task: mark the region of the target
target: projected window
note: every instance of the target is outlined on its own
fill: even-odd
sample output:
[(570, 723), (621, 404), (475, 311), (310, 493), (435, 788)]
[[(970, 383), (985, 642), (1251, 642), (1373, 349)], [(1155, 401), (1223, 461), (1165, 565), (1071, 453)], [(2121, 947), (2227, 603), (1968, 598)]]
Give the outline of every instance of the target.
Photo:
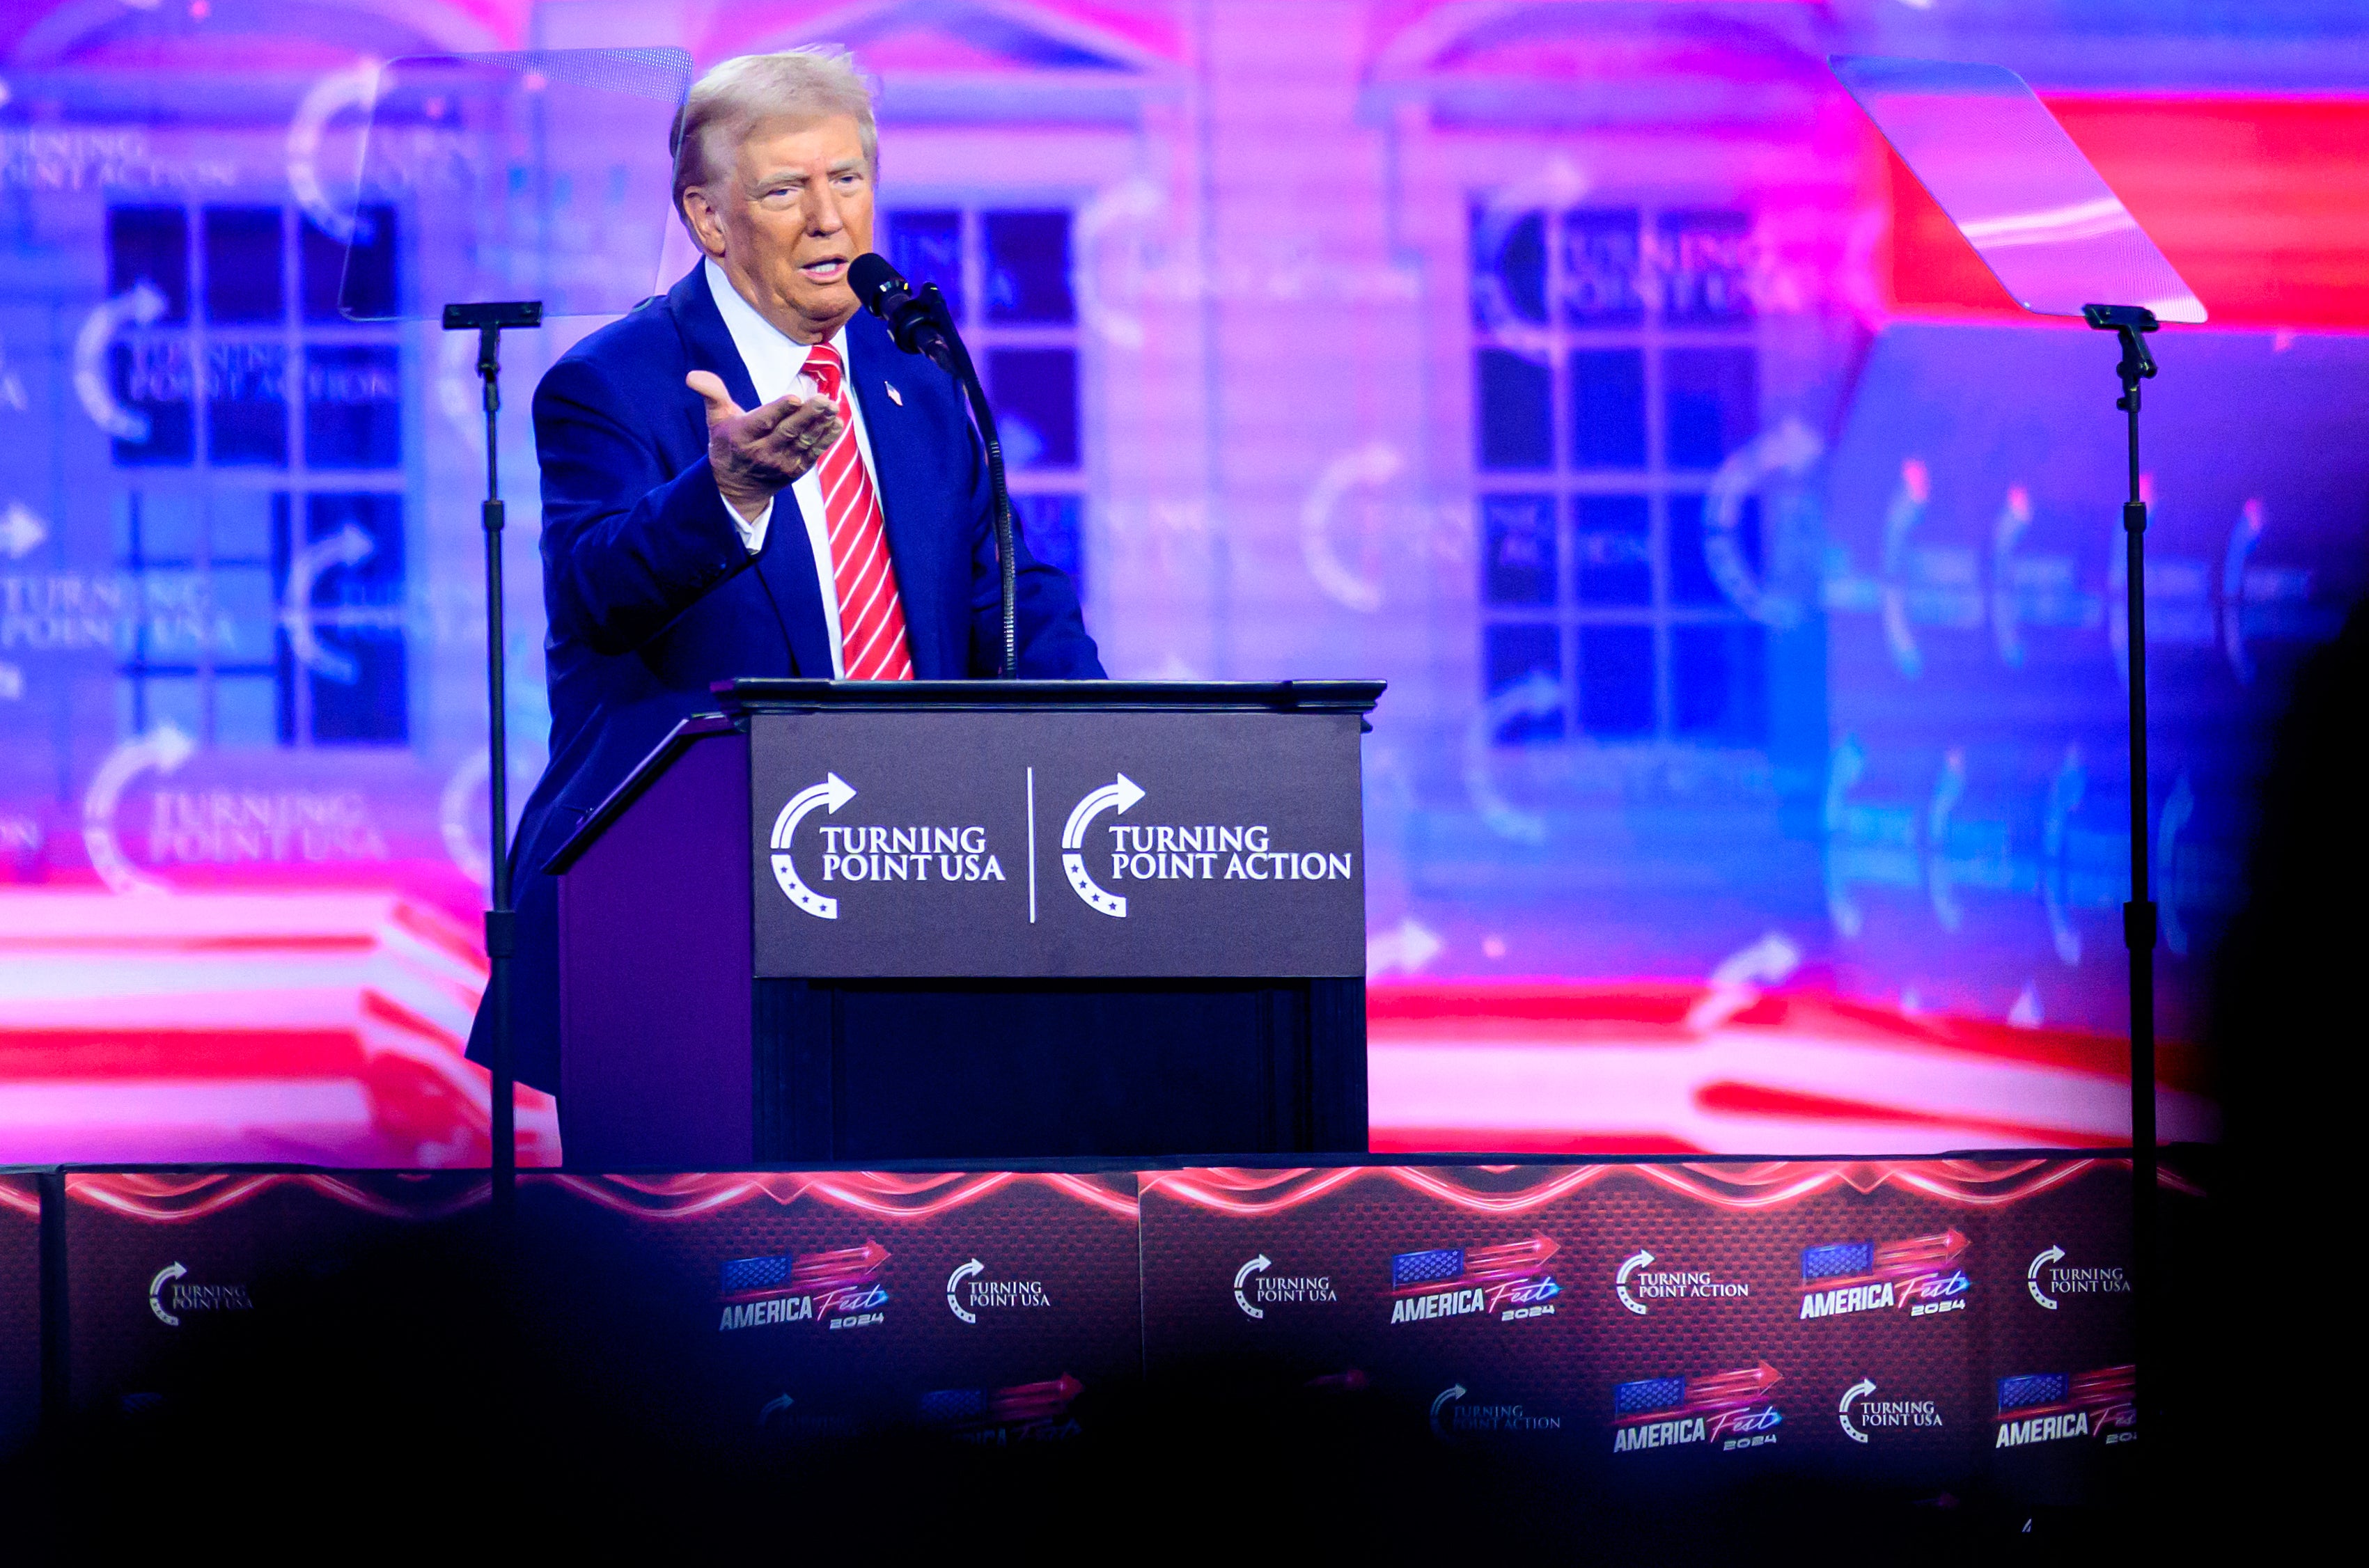
[(896, 209), (884, 213), (885, 254), (915, 286), (935, 282), (948, 300), (988, 388), (1004, 451), (1016, 521), (1036, 556), (1068, 572), (1085, 594), (1082, 547), (1084, 467), (1077, 312), (1071, 288), (1071, 215), (1068, 208), (946, 208)]
[[(281, 205), (111, 206), (107, 225), (109, 295), (116, 326), (105, 369), (112, 403), (116, 600), (120, 608), (118, 722), (132, 734), (167, 721), (208, 745), (398, 745), (408, 738), (401, 363), (391, 329), (351, 324), (337, 309), (347, 246)], [(391, 210), (372, 208), (353, 259), (360, 294), (393, 305), (395, 222)]]
[[(1706, 493), (1713, 473), (1758, 432), (1759, 372), (1753, 303), (1745, 285), (1750, 219), (1741, 212), (1632, 208), (1550, 210), (1474, 206), (1472, 216), (1475, 433), (1485, 694), (1498, 703), (1497, 739), (1510, 743), (1568, 739), (1757, 747), (1767, 742), (1763, 630), (1725, 597), (1706, 553)], [(1739, 518), (1710, 520), (1744, 561), (1757, 568), (1760, 545), (1757, 506), (1747, 500)]]

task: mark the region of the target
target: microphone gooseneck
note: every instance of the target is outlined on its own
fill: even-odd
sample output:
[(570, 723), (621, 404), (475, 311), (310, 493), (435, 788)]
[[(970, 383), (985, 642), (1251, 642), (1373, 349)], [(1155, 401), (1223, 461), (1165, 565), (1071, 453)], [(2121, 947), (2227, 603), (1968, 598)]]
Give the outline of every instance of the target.
[(896, 345), (904, 352), (921, 354), (949, 373), (965, 391), (988, 461), (993, 508), (993, 526), (1000, 567), (1001, 635), (999, 675), (1008, 680), (1017, 676), (1015, 532), (1006, 480), (1005, 466), (991, 407), (941, 292), (934, 284), (925, 284), (918, 297), (894, 266), (874, 252), (857, 256), (849, 266), (848, 281), (863, 306), (886, 324)]

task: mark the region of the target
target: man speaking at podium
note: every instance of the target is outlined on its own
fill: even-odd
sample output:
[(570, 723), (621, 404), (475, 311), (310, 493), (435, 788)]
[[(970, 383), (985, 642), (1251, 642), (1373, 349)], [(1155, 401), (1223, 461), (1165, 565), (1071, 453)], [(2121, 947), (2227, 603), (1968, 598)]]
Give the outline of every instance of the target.
[[(555, 1093), (559, 1086), (555, 883), (540, 867), (681, 719), (715, 707), (710, 682), (743, 676), (889, 680), (990, 677), (1001, 661), (1001, 596), (988, 466), (954, 381), (925, 360), (900, 351), (848, 286), (849, 264), (872, 247), (877, 132), (869, 91), (840, 52), (810, 49), (727, 60), (693, 85), (678, 125), (673, 181), (677, 211), (704, 258), (671, 289), (588, 338), (550, 369), (532, 400), (542, 484), (551, 761), (524, 809), (513, 850), (517, 910), (511, 1057), (520, 1081)], [(1104, 674), (1068, 578), (1031, 555), (1016, 532), (1019, 675), (1096, 679)], [(492, 1020), (481, 1006), (467, 1055), (489, 1061)]]

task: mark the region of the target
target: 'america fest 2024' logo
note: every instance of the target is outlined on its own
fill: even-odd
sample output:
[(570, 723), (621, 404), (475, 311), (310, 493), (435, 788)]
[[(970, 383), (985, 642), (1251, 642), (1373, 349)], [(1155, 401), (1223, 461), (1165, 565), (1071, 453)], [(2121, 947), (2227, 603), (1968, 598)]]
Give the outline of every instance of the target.
[(1996, 1449), (2091, 1437), (2108, 1446), (2128, 1442), (2136, 1437), (2135, 1367), (2123, 1364), (2081, 1374), (2028, 1373), (1998, 1379)]
[(1552, 1314), (1561, 1288), (1545, 1265), (1560, 1249), (1557, 1242), (1539, 1232), (1525, 1240), (1489, 1247), (1430, 1249), (1394, 1254), (1391, 1265), (1392, 1324), (1447, 1317), (1494, 1312), (1505, 1322)]
[(1752, 1367), (1707, 1376), (1651, 1378), (1619, 1384), (1614, 1388), (1614, 1453), (1624, 1453), (1659, 1448), (1703, 1444), (1732, 1451), (1775, 1443), (1783, 1416), (1768, 1393), (1783, 1379), (1777, 1369), (1762, 1360)]
[(722, 1265), (719, 1331), (797, 1322), (826, 1322), (831, 1330), (867, 1327), (884, 1322), (888, 1293), (878, 1278), (891, 1255), (886, 1248), (868, 1239), (862, 1246), (830, 1251), (730, 1260)]
[(1799, 1319), (1806, 1321), (1885, 1309), (1906, 1309), (1909, 1317), (1922, 1317), (1963, 1310), (1973, 1281), (1955, 1261), (1967, 1246), (1967, 1238), (1952, 1229), (1942, 1232), (1879, 1244), (1871, 1241), (1833, 1242), (1804, 1248), (1801, 1255), (1802, 1294)]

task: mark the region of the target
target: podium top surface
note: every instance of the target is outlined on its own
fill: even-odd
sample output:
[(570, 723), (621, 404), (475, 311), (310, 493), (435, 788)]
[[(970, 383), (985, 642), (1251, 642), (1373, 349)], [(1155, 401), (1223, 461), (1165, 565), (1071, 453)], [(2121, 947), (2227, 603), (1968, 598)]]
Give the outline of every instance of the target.
[(807, 679), (743, 678), (714, 683), (711, 689), (727, 714), (776, 711), (937, 708), (953, 710), (1089, 708), (1108, 711), (1187, 710), (1367, 713), (1376, 704), (1387, 683), (1378, 680), (1304, 680), (1277, 681), (997, 680), (860, 681)]
[(753, 715), (864, 712), (1169, 712), (1364, 715), (1371, 710), (1388, 683), (1375, 679), (1264, 681), (852, 681), (812, 679), (740, 678), (712, 684), (720, 712), (692, 716), (678, 724), (546, 861), (542, 869), (554, 876), (564, 872), (691, 746), (701, 739), (738, 730)]

